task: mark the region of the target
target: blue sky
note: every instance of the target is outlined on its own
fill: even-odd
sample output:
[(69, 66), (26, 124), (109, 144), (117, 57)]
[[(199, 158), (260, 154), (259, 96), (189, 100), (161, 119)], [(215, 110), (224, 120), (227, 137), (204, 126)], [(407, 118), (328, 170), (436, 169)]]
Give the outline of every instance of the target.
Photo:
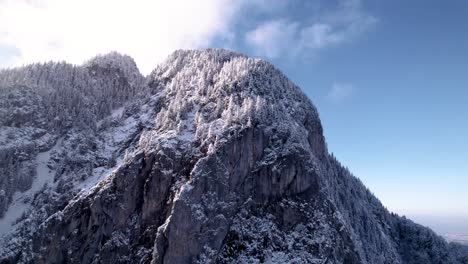
[[(228, 47), (250, 55), (265, 58), (273, 62), (301, 87), (319, 109), (329, 150), (373, 191), (390, 210), (409, 216), (442, 232), (457, 232), (468, 229), (468, 199), (468, 2), (463, 0), (441, 1), (430, 0), (396, 1), (370, 0), (302, 1), (298, 0), (270, 1), (264, 0), (240, 1), (209, 0), (188, 4), (182, 1), (165, 2), (159, 1), (104, 1), (100, 6), (89, 0), (73, 2), (49, 0), (45, 1), (0, 1), (0, 48), (0, 65), (5, 67), (50, 59), (63, 59), (75, 63), (80, 63), (95, 54), (116, 50), (133, 56), (142, 71), (147, 73), (175, 48)], [(79, 10), (94, 10), (84, 21)], [(33, 24), (23, 17), (20, 13), (37, 18)], [(97, 26), (99, 21), (109, 21), (103, 26)], [(111, 7), (113, 12), (103, 12)]]

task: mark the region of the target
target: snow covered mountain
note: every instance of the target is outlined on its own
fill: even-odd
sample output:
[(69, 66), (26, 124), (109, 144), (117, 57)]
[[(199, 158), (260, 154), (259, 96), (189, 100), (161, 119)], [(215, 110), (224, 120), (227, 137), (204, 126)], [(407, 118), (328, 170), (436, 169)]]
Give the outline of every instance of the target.
[(195, 51), (176, 51), (146, 78), (141, 75), (132, 59), (115, 53), (97, 57), (80, 66), (58, 63), (36, 64), (0, 72), (0, 263), (347, 263), (468, 263), (467, 247), (447, 242), (428, 229), (387, 211), (375, 196), (328, 152), (317, 110), (299, 88), (268, 62), (225, 50), (210, 49)]

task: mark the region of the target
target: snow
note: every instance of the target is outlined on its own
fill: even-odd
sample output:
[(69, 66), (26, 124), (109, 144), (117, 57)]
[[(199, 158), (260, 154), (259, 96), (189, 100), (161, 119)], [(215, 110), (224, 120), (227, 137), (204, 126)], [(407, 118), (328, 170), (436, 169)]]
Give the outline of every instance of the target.
[(121, 117), (123, 113), (125, 108), (123, 106), (118, 108), (117, 108), (111, 111), (111, 115), (106, 117), (101, 120), (97, 122), (96, 123), (96, 124), (98, 127), (102, 125), (103, 121), (109, 119), (110, 117), (111, 121), (113, 119), (117, 119)]
[(111, 118), (120, 118), (122, 116), (124, 109), (123, 105), (122, 107), (117, 108), (113, 110), (111, 114)]
[(4, 216), (0, 221), (0, 237), (1, 237), (10, 232), (11, 232), (16, 220), (20, 217), (21, 217), (28, 207), (28, 205), (23, 202), (24, 198), (25, 198), (24, 194), (28, 193), (27, 192), (23, 193), (16, 192), (13, 196), (13, 201), (10, 205)]
[[(147, 114), (136, 117), (132, 116), (124, 119), (122, 117), (125, 109), (123, 106), (112, 111), (111, 115), (98, 122), (98, 127), (102, 124), (104, 120), (119, 120), (118, 125), (107, 128), (102, 134), (100, 152), (101, 150), (101, 156), (108, 157), (118, 154), (121, 147), (125, 145), (138, 130), (138, 125), (142, 122), (148, 122), (149, 115)], [(101, 182), (109, 176), (124, 162), (125, 155), (121, 153), (116, 159), (116, 164), (112, 167), (101, 166), (99, 167), (93, 168), (92, 175), (84, 180), (74, 185), (74, 189), (78, 191), (79, 193), (78, 197), (82, 197), (88, 194)]]
[(186, 119), (181, 121), (180, 125), (182, 129), (177, 137), (179, 140), (183, 141), (187, 141), (189, 142), (194, 141), (195, 137), (195, 130), (196, 130), (195, 126), (195, 122), (196, 114), (199, 110), (199, 106), (197, 105), (193, 107), (191, 111), (187, 113)]
[(177, 192), (176, 193), (173, 200), (174, 202), (180, 199), (183, 195), (188, 193), (189, 191), (193, 189), (193, 186), (190, 181), (186, 181), (188, 182), (182, 183), (176, 183), (176, 185), (180, 185), (181, 184), (181, 186)]
[(119, 167), (122, 163), (122, 159), (120, 157), (117, 161), (115, 166), (111, 168), (99, 167), (93, 169), (93, 173), (90, 177), (76, 185), (75, 189), (79, 190), (79, 197), (84, 196), (88, 194), (93, 190), (96, 185), (104, 179), (112, 174), (115, 169)]
[(195, 137), (195, 133), (191, 132), (192, 131), (185, 130), (184, 132), (180, 134), (177, 138), (180, 140), (185, 141), (189, 141), (189, 142), (193, 141)]
[(124, 124), (123, 125), (116, 128), (113, 132), (112, 137), (115, 143), (120, 143), (128, 139), (129, 135), (131, 135), (134, 131), (135, 133), (138, 123), (138, 122), (135, 118), (131, 117), (124, 120)]
[(59, 139), (54, 147), (47, 151), (38, 154), (36, 158), (36, 175), (33, 181), (31, 188), (24, 192), (15, 192), (12, 203), (9, 206), (4, 216), (0, 221), (0, 237), (1, 237), (13, 231), (17, 220), (31, 207), (31, 203), (36, 193), (40, 192), (44, 186), (53, 184), (55, 171), (50, 169), (48, 165), (51, 157), (51, 153), (57, 150), (62, 145), (62, 139)]
[[(103, 145), (102, 150), (105, 156), (111, 157), (110, 156), (118, 152), (118, 146), (120, 146), (130, 139), (131, 136), (137, 131), (138, 127), (139, 121), (144, 121), (149, 116), (143, 115), (138, 119), (132, 116), (120, 121), (120, 125), (114, 127), (110, 127), (107, 131), (103, 133)], [(91, 176), (79, 183), (75, 185), (75, 189), (79, 191), (79, 197), (84, 196), (90, 193), (98, 183), (102, 181), (113, 173), (123, 162), (125, 158), (124, 155), (120, 155), (120, 157), (116, 157), (116, 162), (114, 166), (109, 168), (104, 166), (94, 168)], [(112, 114), (106, 118), (117, 119), (122, 117), (124, 110), (123, 106), (112, 111)]]

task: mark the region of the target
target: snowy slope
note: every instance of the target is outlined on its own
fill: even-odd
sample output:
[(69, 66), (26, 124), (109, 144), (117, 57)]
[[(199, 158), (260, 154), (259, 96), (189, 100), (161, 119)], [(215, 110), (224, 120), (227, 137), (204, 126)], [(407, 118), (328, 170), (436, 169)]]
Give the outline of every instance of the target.
[(47, 151), (39, 153), (36, 158), (36, 171), (34, 179), (30, 188), (24, 192), (16, 192), (13, 197), (13, 202), (9, 206), (3, 218), (0, 219), (0, 236), (10, 233), (13, 229), (16, 222), (30, 207), (35, 194), (39, 192), (47, 185), (52, 185), (55, 171), (48, 167), (49, 162), (51, 158), (51, 153), (60, 148), (62, 140), (58, 140), (55, 146), (51, 149)]

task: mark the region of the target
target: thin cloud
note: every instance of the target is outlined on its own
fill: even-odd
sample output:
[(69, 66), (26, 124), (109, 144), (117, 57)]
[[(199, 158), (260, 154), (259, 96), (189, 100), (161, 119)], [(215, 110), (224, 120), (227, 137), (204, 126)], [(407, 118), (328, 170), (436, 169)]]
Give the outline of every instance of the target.
[(259, 26), (253, 31), (247, 32), (246, 36), (246, 40), (248, 44), (255, 47), (260, 55), (268, 57), (273, 58), (277, 57), (283, 54), (285, 50), (290, 48), (293, 41), (296, 36), (299, 24), (294, 22), (289, 22), (285, 20), (272, 20), (274, 21), (269, 21)]
[(342, 2), (334, 11), (325, 12), (317, 16), (313, 23), (306, 24), (302, 24), (297, 21), (283, 18), (265, 21), (252, 30), (246, 33), (245, 40), (248, 45), (259, 55), (273, 58), (283, 56), (291, 56), (300, 55), (306, 52), (316, 52), (320, 50), (336, 46), (353, 40), (369, 30), (377, 23), (377, 19), (363, 11), (359, 0), (347, 0)]
[(327, 98), (330, 102), (335, 103), (341, 103), (350, 97), (353, 93), (355, 89), (353, 85), (349, 84), (341, 83), (337, 83), (333, 84), (328, 94), (327, 93)]

